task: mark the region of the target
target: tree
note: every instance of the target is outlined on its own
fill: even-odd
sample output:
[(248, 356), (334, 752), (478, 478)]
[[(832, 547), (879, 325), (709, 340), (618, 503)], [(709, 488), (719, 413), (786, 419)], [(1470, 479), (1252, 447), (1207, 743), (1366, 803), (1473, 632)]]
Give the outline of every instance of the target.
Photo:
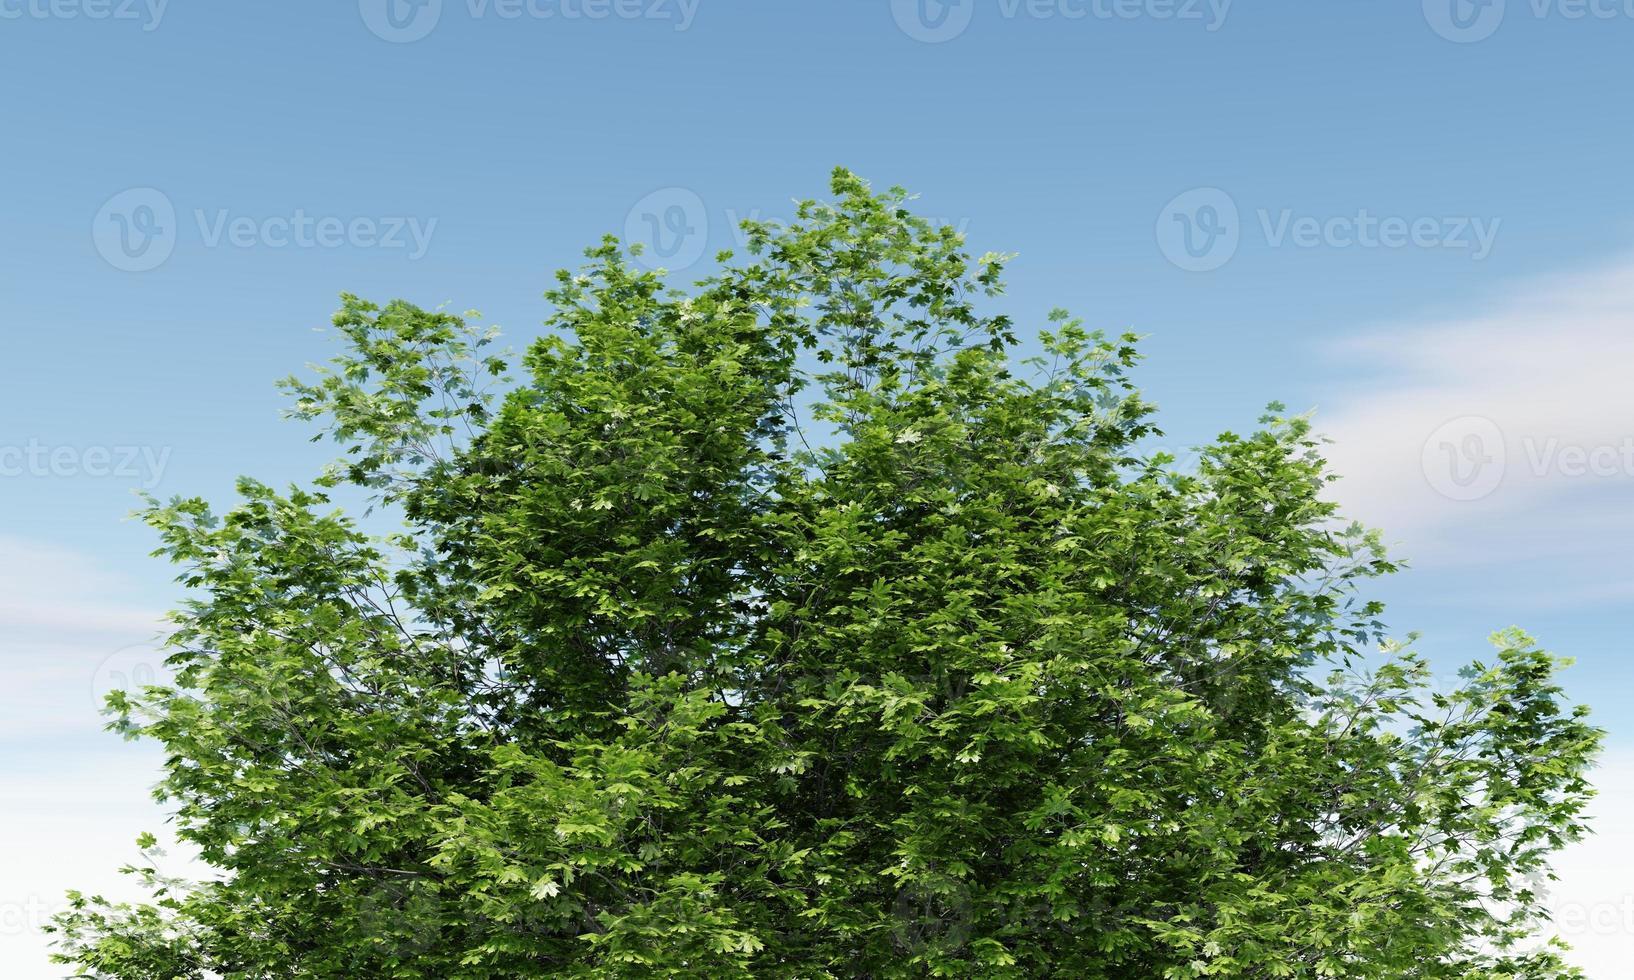
[[(1157, 429), (1129, 379), (1134, 337), (1106, 338), (1060, 313), (1025, 359), (1008, 318), (990, 313), (1005, 256), (969, 257), (960, 235), (911, 215), (907, 197), (836, 171), (833, 203), (804, 202), (793, 226), (747, 225), (748, 253), (683, 293), (633, 266), (610, 239), (551, 291), (553, 329), (527, 351), (520, 385), (469, 317), (348, 297), (335, 320), (349, 351), (308, 381), (290, 379), (298, 416), (321, 422), (347, 454), (314, 488), (282, 492), (246, 479), (238, 506), (218, 520), (202, 500), (151, 501), (145, 514), (194, 597), (174, 618), (174, 684), (110, 699), (120, 731), (162, 742), (177, 831), (220, 875), (191, 885), (136, 866), (156, 897), (138, 907), (78, 895), (58, 923), (62, 963), (104, 977), (1155, 977), (1539, 978), (1577, 975), (1529, 937), (1547, 926), (1540, 891), (1550, 852), (1582, 834), (1587, 771), (1600, 737), (1555, 684), (1558, 661), (1515, 630), (1453, 690), (1436, 689), (1423, 656), (1382, 639), (1379, 608), (1358, 589), (1393, 567), (1373, 533), (1339, 522), (1311, 422), (1273, 407), (1259, 432), (1221, 435), (1189, 470), (1142, 448)], [(332, 508), (330, 493), (362, 487), (407, 529), (379, 538)]]

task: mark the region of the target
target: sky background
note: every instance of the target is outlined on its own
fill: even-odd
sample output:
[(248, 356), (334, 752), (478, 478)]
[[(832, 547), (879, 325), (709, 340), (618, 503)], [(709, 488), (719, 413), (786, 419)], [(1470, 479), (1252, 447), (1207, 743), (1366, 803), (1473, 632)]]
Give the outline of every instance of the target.
[(1634, 0), (1430, 0), (1386, 5), (1345, 0), (826, 0), (339, 0), (227, 5), (191, 0), (0, 0), (0, 492), (0, 973), (21, 980), (55, 976), (36, 930), (70, 886), (128, 895), (115, 872), (139, 830), (164, 828), (145, 794), (156, 778), (157, 752), (101, 732), (100, 694), (151, 669), (155, 621), (177, 594), (145, 528), (126, 519), (137, 490), (229, 500), (239, 473), (278, 483), (308, 479), (329, 454), (300, 424), (281, 421), (276, 380), (336, 351), (322, 328), (342, 291), (482, 311), (519, 347), (538, 334), (550, 274), (607, 232), (643, 241), (683, 281), (736, 241), (737, 219), (792, 217), (791, 198), (821, 196), (833, 165), (919, 192), (922, 213), (963, 226), (974, 251), (1014, 251), (1007, 304), (1026, 333), (1059, 305), (1101, 328), (1146, 334), (1141, 380), (1177, 450), (1253, 422), (1271, 399), (1314, 411), (1343, 479), (1334, 492), (1351, 515), (1381, 527), (1412, 568), (1376, 588), (1398, 635), (1414, 630), (1444, 673), (1485, 652), (1489, 632), (1516, 623), (1577, 662), (1566, 683), (1609, 730), (1598, 838), (1564, 855), (1555, 900), (1562, 930), (1595, 980), (1623, 977), (1634, 930), (1634, 890), (1615, 869), (1634, 867), (1634, 673), (1626, 654), (1634, 608), (1634, 384), (1634, 198), (1626, 191), (1634, 152)]

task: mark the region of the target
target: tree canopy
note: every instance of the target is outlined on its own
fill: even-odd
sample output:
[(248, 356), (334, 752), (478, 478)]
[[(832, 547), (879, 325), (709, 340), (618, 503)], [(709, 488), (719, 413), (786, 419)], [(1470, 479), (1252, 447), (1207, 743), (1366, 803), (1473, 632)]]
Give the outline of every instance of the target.
[[(1149, 449), (1155, 417), (1130, 380), (1136, 338), (1102, 336), (1062, 312), (1026, 344), (997, 306), (1006, 255), (971, 256), (960, 234), (916, 217), (903, 190), (878, 191), (841, 169), (828, 202), (805, 201), (790, 225), (747, 224), (747, 250), (689, 288), (673, 287), (608, 239), (550, 290), (551, 328), (523, 354), (519, 381), (473, 317), (347, 296), (334, 320), (346, 349), (329, 367), (288, 383), (299, 415), (344, 445), (343, 459), (310, 487), (280, 490), (246, 478), (235, 507), (218, 517), (202, 499), (151, 501), (145, 513), (190, 592), (168, 644), (175, 683), (111, 696), (115, 729), (161, 743), (176, 834), (219, 873), (204, 882), (177, 882), (140, 863), (153, 900), (132, 906), (78, 894), (57, 922), (60, 961), (87, 977), (619, 977), (1532, 978), (1576, 976), (1549, 946), (1541, 890), (1551, 852), (1580, 835), (1597, 732), (1556, 684), (1561, 662), (1514, 629), (1448, 689), (1411, 645), (1389, 642), (1364, 583), (1396, 568), (1373, 533), (1341, 521), (1312, 422), (1273, 406), (1256, 432), (1220, 435), (1187, 467)], [(374, 535), (330, 500), (362, 487), (403, 530)]]

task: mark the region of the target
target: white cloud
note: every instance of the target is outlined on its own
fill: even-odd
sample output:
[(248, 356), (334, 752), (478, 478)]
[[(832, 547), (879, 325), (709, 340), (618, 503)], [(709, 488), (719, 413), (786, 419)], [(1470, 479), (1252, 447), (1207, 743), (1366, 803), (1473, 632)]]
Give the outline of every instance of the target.
[[(159, 777), (157, 752), (148, 748), (116, 744), (109, 750), (70, 761), (58, 758), (27, 760), (8, 759), (0, 770), (0, 838), (9, 843), (0, 852), (0, 975), (12, 980), (43, 980), (64, 975), (48, 963), (50, 937), (40, 930), (64, 906), (66, 890), (73, 888), (119, 901), (145, 899), (137, 882), (117, 870), (140, 859), (135, 840), (139, 833), (149, 830), (167, 842), (164, 812), (150, 798), (150, 789)], [(204, 877), (199, 867), (172, 844), (162, 871), (196, 880)], [(18, 761), (35, 763), (37, 771), (18, 773)]]
[(1553, 886), (1548, 904), (1553, 911), (1557, 933), (1574, 947), (1567, 959), (1584, 969), (1593, 980), (1613, 980), (1628, 976), (1630, 954), (1634, 949), (1634, 861), (1634, 827), (1629, 824), (1634, 811), (1634, 751), (1609, 752), (1593, 780), (1601, 793), (1591, 807), (1596, 833), (1591, 838), (1564, 851), (1554, 863), (1560, 881)]
[(1634, 257), (1594, 273), (1548, 279), (1519, 290), (1483, 312), (1426, 317), (1373, 330), (1335, 350), (1349, 361), (1345, 373), (1359, 376), (1358, 364), (1378, 369), (1367, 385), (1353, 388), (1318, 414), (1318, 428), (1335, 440), (1328, 455), (1343, 479), (1334, 492), (1348, 514), (1386, 530), (1391, 538), (1413, 542), (1408, 556), (1424, 562), (1487, 561), (1505, 554), (1623, 554), (1634, 544), (1634, 509), (1625, 505), (1634, 485), (1634, 385), (1628, 376), (1634, 360)]
[[(130, 601), (131, 584), (101, 569), (94, 560), (67, 550), (0, 536), (0, 665), (6, 681), (0, 690), (0, 740), (99, 734), (104, 720), (99, 714), (103, 695), (114, 686), (134, 686), (151, 677), (161, 659), (153, 643), (164, 627), (162, 615)], [(0, 760), (0, 773), (6, 772), (6, 763)]]
[(94, 561), (68, 550), (8, 537), (0, 537), (0, 634), (10, 635), (20, 632), (43, 632), (47, 635), (109, 633), (149, 638), (163, 626), (162, 617), (153, 610), (138, 608), (120, 601), (119, 594), (129, 589), (127, 582), (101, 569)]
[[(1506, 603), (1533, 609), (1604, 607), (1634, 599), (1627, 558), (1634, 545), (1634, 317), (1634, 255), (1594, 272), (1536, 281), (1480, 311), (1426, 316), (1374, 329), (1335, 348), (1350, 378), (1377, 371), (1318, 412), (1318, 429), (1333, 439), (1326, 453), (1342, 479), (1333, 492), (1347, 515), (1384, 529), (1398, 551), (1422, 567), (1524, 562), (1523, 585), (1488, 580), (1437, 592), (1438, 603)], [(1627, 977), (1634, 937), (1634, 754), (1624, 742), (1608, 753), (1594, 779), (1601, 795), (1592, 806), (1597, 834), (1559, 855), (1550, 901), (1558, 933), (1575, 947), (1569, 958), (1596, 980)]]
[(47, 961), (47, 939), (38, 929), (60, 906), (69, 887), (104, 893), (113, 898), (137, 898), (131, 880), (116, 871), (137, 858), (134, 837), (144, 829), (163, 834), (164, 818), (148, 793), (159, 776), (157, 747), (128, 745), (101, 730), (100, 697), (111, 686), (143, 680), (154, 658), (152, 641), (163, 626), (161, 616), (131, 600), (131, 584), (103, 570), (94, 560), (71, 551), (0, 536), (0, 783), (0, 891), (0, 976), (22, 980), (62, 976)]

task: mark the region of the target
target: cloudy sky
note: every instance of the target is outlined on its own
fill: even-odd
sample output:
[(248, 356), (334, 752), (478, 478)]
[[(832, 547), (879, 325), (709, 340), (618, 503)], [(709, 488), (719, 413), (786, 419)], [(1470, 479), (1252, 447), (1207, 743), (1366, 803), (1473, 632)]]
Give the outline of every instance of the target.
[(738, 0), (362, 0), (318, 5), (0, 0), (0, 75), (19, 96), (0, 104), (0, 365), (0, 950), (0, 972), (15, 978), (51, 977), (35, 928), (68, 887), (115, 890), (137, 832), (164, 828), (148, 798), (156, 754), (100, 731), (99, 693), (151, 669), (155, 624), (176, 596), (144, 528), (125, 519), (137, 491), (228, 498), (234, 475), (305, 480), (324, 457), (299, 426), (281, 422), (274, 380), (332, 352), (319, 332), (341, 291), (482, 310), (519, 344), (537, 333), (549, 273), (608, 231), (639, 240), (683, 277), (737, 243), (736, 220), (790, 216), (790, 198), (820, 194), (834, 164), (919, 191), (924, 213), (963, 226), (975, 250), (1015, 251), (1009, 306), (1023, 326), (1064, 305), (1097, 326), (1147, 334), (1142, 378), (1177, 448), (1250, 424), (1269, 400), (1317, 412), (1350, 514), (1381, 527), (1412, 568), (1379, 587), (1398, 633), (1416, 630), (1440, 669), (1481, 655), (1491, 630), (1519, 624), (1577, 662), (1567, 684), (1609, 730), (1599, 836), (1561, 858), (1560, 924), (1596, 980), (1617, 978), (1634, 932), (1634, 894), (1612, 869), (1634, 866), (1634, 674), (1626, 650), (1634, 618), (1634, 385), (1634, 200), (1628, 194), (1634, 10), (1608, 2), (1428, 0), (1407, 4), (1202, 0), (908, 0), (769, 4)]

